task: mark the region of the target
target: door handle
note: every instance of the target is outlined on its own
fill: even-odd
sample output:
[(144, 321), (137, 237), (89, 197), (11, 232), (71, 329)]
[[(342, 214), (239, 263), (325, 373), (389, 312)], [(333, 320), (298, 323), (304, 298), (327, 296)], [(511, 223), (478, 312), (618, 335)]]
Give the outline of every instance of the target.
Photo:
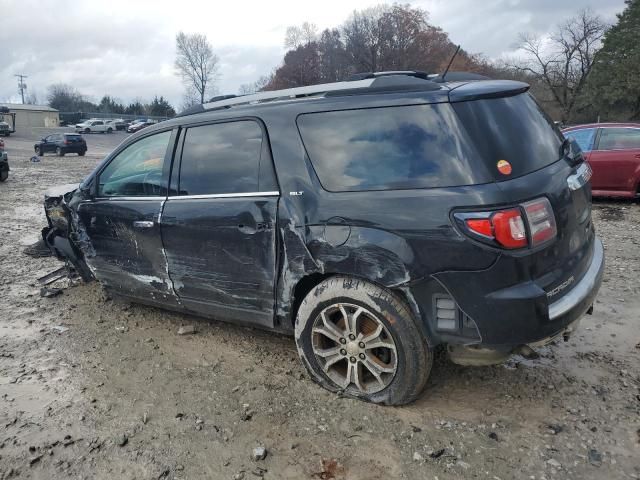
[(151, 228), (155, 225), (153, 221), (134, 221), (133, 223), (133, 227), (142, 229)]

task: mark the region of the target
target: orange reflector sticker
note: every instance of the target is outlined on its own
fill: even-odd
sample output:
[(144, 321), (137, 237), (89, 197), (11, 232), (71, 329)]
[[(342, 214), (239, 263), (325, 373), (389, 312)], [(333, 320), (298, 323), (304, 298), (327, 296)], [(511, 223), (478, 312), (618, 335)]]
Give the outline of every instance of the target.
[(511, 165), (508, 161), (504, 160), (499, 160), (497, 163), (497, 168), (500, 173), (504, 175), (510, 175), (512, 172), (512, 167)]

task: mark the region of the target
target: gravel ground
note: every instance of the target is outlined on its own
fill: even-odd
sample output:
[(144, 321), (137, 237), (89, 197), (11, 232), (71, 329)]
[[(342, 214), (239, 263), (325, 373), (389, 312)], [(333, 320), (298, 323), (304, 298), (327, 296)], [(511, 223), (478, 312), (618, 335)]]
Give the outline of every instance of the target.
[[(606, 248), (607, 272), (593, 315), (586, 317), (573, 339), (541, 349), (538, 361), (515, 357), (504, 366), (479, 368), (455, 366), (440, 356), (423, 397), (402, 408), (381, 407), (335, 396), (312, 383), (301, 368), (292, 338), (135, 305), (106, 295), (97, 283), (71, 285), (65, 280), (57, 284), (64, 292), (52, 298), (40, 298), (37, 278), (60, 266), (53, 258), (36, 259), (22, 255), (22, 247), (36, 241), (45, 220), (41, 202), (47, 186), (79, 181), (125, 134), (88, 136), (88, 156), (44, 157), (40, 163), (30, 163), (33, 141), (49, 132), (35, 130), (27, 136), (14, 135), (6, 140), (12, 170), (8, 181), (0, 185), (0, 283), (3, 301), (0, 307), (0, 478), (65, 479), (69, 478), (126, 479), (196, 478), (219, 479), (447, 479), (466, 478), (499, 479), (640, 479), (640, 285), (640, 204), (629, 202), (596, 202), (593, 216)], [(178, 335), (180, 326), (195, 326), (196, 334)]]

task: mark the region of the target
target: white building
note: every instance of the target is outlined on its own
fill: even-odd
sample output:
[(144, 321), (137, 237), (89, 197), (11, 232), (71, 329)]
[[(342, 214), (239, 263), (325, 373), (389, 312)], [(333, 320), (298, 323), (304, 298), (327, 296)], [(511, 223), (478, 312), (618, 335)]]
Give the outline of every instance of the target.
[[(48, 106), (38, 105), (22, 104), (0, 103), (0, 107), (4, 107), (8, 108), (10, 112), (16, 113), (15, 120), (16, 124), (14, 128), (19, 131), (21, 128), (32, 127), (57, 127), (59, 124), (59, 111)], [(4, 114), (4, 120), (11, 125), (11, 115)], [(0, 112), (0, 121), (2, 116)]]

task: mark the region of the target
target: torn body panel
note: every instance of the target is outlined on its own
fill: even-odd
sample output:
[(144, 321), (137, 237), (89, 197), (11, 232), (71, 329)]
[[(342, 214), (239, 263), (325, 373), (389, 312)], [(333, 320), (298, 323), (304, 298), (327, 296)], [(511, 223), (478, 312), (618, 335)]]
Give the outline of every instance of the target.
[[(85, 245), (89, 242), (83, 227), (73, 220), (76, 218), (75, 212), (69, 204), (77, 197), (82, 197), (77, 184), (70, 184), (51, 188), (45, 193), (44, 206), (48, 223), (48, 227), (43, 228), (42, 233), (43, 239), (51, 251), (58, 259), (68, 261), (80, 275), (84, 281), (90, 281), (95, 278), (91, 269), (85, 260), (85, 253), (81, 250), (80, 245)], [(91, 249), (87, 247), (86, 252), (92, 253)]]

